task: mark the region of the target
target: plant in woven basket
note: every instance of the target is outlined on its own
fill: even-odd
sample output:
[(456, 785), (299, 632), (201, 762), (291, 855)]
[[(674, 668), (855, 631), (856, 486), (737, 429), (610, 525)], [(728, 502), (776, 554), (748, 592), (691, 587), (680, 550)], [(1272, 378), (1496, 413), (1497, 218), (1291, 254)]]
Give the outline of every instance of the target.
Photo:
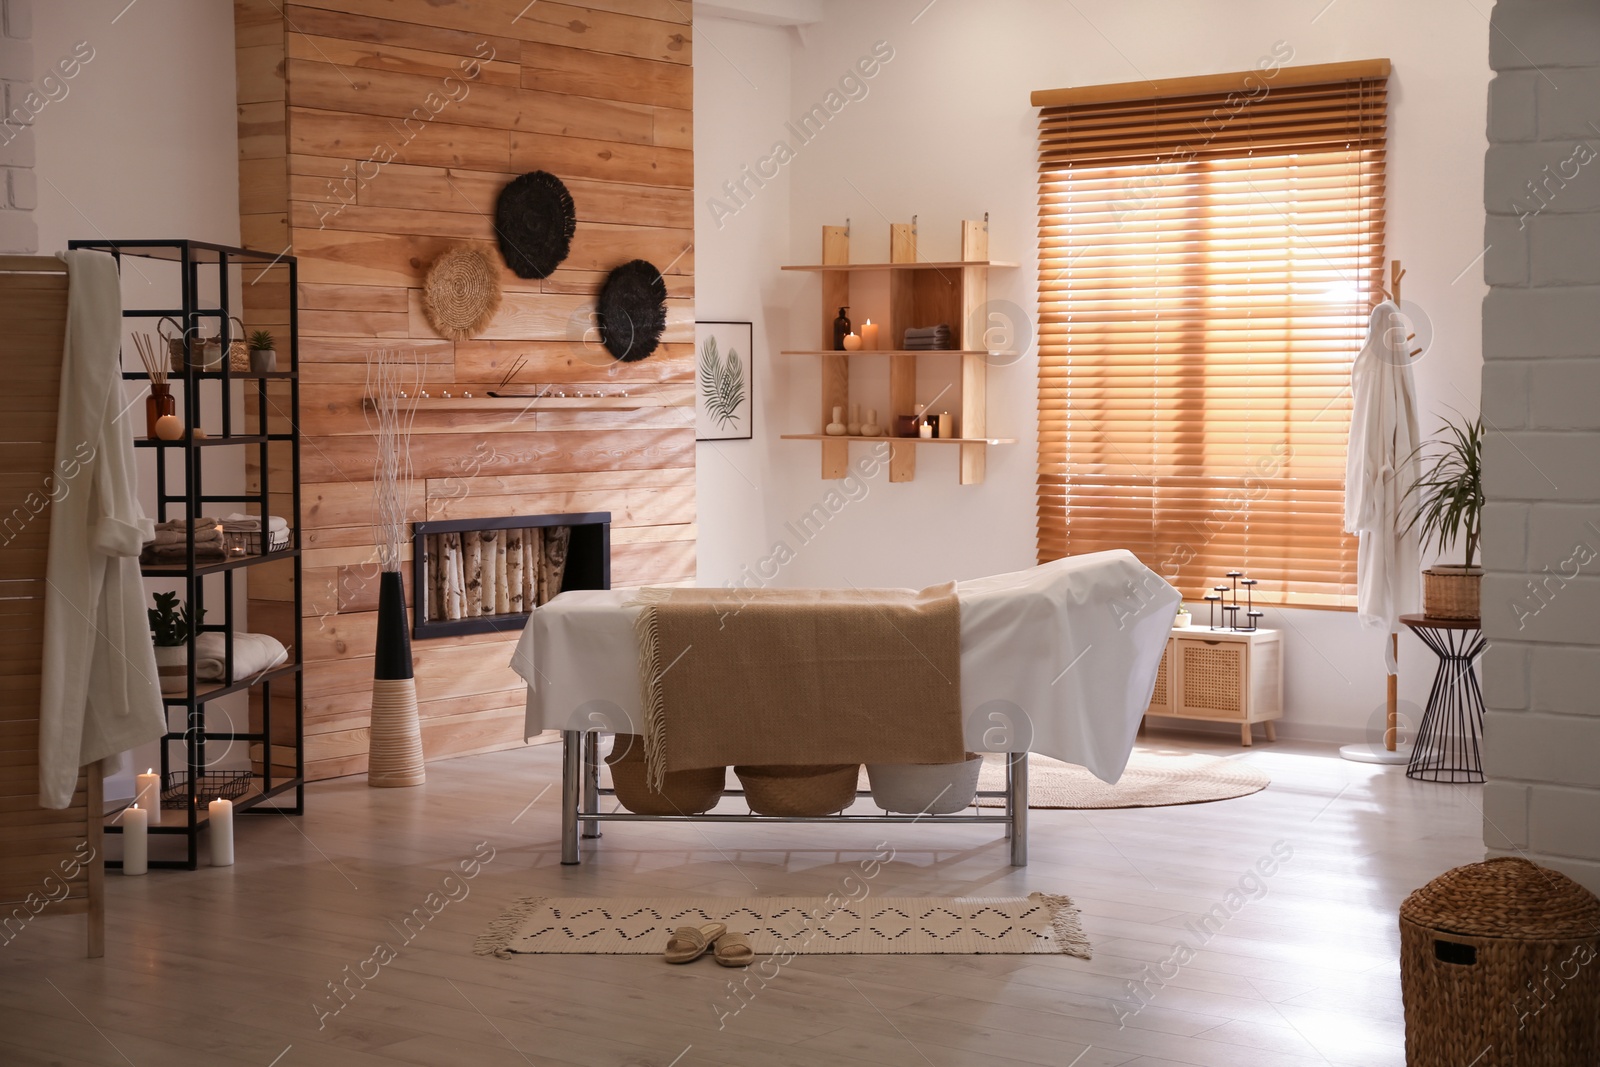
[(701, 349), (699, 368), (700, 389), (708, 415), (718, 423), (719, 428), (727, 428), (729, 424), (737, 422), (738, 410), (745, 400), (745, 386), (742, 363), (736, 350), (730, 348), (725, 362), (719, 361), (716, 337), (708, 337)]
[(1475, 618), (1478, 612), (1482, 568), (1476, 566), (1484, 500), (1481, 477), (1483, 430), (1481, 418), (1469, 421), (1463, 418), (1459, 423), (1446, 418), (1438, 436), (1420, 447), (1411, 459), (1431, 451), (1431, 462), (1407, 492), (1407, 500), (1415, 498), (1415, 510), (1404, 529), (1418, 529), (1424, 549), (1436, 548), (1441, 553), (1451, 552), (1459, 541), (1463, 545), (1464, 565), (1437, 565), (1424, 571), (1425, 614), (1449, 618)]

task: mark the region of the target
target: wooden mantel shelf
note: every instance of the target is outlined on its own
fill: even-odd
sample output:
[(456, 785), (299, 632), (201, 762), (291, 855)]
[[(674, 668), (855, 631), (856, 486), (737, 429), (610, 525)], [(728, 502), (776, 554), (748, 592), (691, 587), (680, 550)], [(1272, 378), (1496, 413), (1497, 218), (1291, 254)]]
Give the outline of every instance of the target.
[[(633, 410), (647, 408), (675, 406), (671, 398), (657, 395), (586, 397), (531, 396), (527, 397), (492, 397), (475, 395), (471, 397), (460, 396), (411, 398), (407, 402), (413, 404), (417, 411), (454, 411), (471, 410), (526, 411), (549, 410)], [(369, 411), (372, 407), (371, 398), (364, 398), (363, 404)]]
[(857, 271), (953, 270), (972, 267), (994, 269), (1016, 268), (1018, 263), (986, 260), (964, 261), (913, 261), (905, 262), (784, 265), (781, 270), (813, 272)]

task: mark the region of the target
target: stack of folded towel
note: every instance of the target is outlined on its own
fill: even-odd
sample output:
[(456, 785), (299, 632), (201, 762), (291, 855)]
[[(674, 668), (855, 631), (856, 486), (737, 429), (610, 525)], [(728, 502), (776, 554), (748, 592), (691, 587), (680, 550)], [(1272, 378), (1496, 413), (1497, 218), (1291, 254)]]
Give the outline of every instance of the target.
[(155, 524), (155, 540), (147, 545), (140, 556), (143, 563), (175, 563), (185, 559), (192, 526), (196, 558), (210, 560), (226, 556), (222, 530), (217, 519), (213, 517), (202, 517), (191, 520), (173, 520)]
[(284, 645), (271, 635), (240, 632), (233, 633), (233, 669), (231, 678), (225, 678), (225, 668), (227, 635), (207, 630), (196, 637), (196, 677), (201, 680), (222, 682), (226, 684), (263, 673), (285, 662), (288, 657)]
[(934, 326), (915, 328), (909, 328), (905, 331), (904, 350), (910, 351), (923, 350), (945, 350), (951, 347), (951, 337), (949, 324), (940, 324)]
[[(221, 523), (229, 548), (241, 554), (258, 554), (262, 552), (262, 517), (237, 513), (225, 517)], [(265, 551), (279, 551), (289, 546), (289, 526), (284, 518), (277, 516), (268, 516), (266, 522), (267, 535)]]

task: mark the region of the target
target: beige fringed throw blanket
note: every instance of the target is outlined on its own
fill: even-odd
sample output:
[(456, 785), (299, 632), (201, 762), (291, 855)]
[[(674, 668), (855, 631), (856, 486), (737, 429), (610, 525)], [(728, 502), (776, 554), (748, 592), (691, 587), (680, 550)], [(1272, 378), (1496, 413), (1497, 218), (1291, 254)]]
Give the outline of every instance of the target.
[(788, 590), (644, 589), (636, 600), (642, 607), (638, 620), (648, 778), (658, 790), (667, 771), (732, 765), (960, 762), (964, 755), (960, 702), (960, 610), (952, 582), (920, 591), (869, 589)]

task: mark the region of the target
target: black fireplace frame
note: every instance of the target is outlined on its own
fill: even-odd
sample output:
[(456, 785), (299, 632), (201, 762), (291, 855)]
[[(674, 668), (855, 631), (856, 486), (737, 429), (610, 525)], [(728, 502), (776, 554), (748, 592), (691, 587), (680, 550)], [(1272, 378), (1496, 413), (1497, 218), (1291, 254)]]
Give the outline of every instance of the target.
[(412, 611), (413, 639), (520, 630), (531, 613), (523, 612), (456, 620), (428, 620), (427, 536), (433, 534), (559, 526), (572, 528), (561, 592), (583, 589), (607, 589), (611, 588), (610, 511), (416, 522), (413, 526)]

